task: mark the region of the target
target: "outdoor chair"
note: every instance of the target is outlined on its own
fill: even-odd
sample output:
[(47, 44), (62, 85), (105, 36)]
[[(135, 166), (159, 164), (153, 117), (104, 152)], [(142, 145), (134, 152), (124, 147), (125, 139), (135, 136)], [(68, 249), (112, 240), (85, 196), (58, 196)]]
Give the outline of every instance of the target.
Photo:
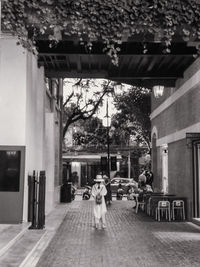
[(139, 208), (142, 208), (140, 209), (144, 211), (145, 207), (145, 202), (143, 198), (143, 196), (139, 196), (141, 195), (137, 196), (136, 201), (136, 213), (138, 213)]
[(178, 218), (179, 215), (179, 219), (181, 217), (184, 221), (185, 219), (185, 212), (184, 201), (182, 200), (174, 200), (172, 203), (172, 220), (174, 220)]
[(168, 201), (158, 201), (158, 204), (156, 208), (156, 220), (160, 221), (161, 217), (165, 216), (163, 215), (165, 214), (166, 221), (168, 219), (170, 222), (171, 220), (170, 204), (170, 202)]

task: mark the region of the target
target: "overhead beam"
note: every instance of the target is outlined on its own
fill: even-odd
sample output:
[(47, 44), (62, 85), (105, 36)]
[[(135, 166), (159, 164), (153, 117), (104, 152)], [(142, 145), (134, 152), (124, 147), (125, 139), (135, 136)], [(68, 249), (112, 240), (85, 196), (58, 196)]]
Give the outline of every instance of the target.
[[(186, 53), (184, 54), (165, 54), (158, 53), (156, 54), (152, 54), (134, 53), (130, 54), (131, 53), (127, 54), (119, 54), (119, 58), (128, 57), (128, 58), (134, 55), (136, 57), (154, 57), (158, 56), (163, 57), (180, 57), (184, 56), (185, 57), (190, 57), (195, 55), (193, 54)], [(83, 53), (51, 53), (47, 52), (45, 53), (39, 53), (38, 56), (61, 56), (68, 57), (66, 56), (75, 57), (79, 56), (84, 57), (88, 57), (89, 54)], [(93, 54), (93, 55), (101, 57), (108, 57), (107, 55), (103, 54)]]
[(45, 73), (47, 77), (62, 78), (107, 78), (108, 76), (108, 72), (106, 71), (101, 71), (97, 70), (93, 71), (92, 70), (88, 71), (76, 72), (78, 71), (70, 71), (66, 69), (67, 70), (61, 69), (63, 70), (50, 70), (46, 69), (45, 72)]
[(154, 79), (173, 80), (178, 78), (182, 78), (182, 75), (172, 75), (168, 73), (164, 74), (166, 75), (160, 74), (161, 75), (156, 74), (148, 75), (144, 73), (136, 74), (130, 76), (124, 74), (120, 76), (116, 75), (117, 76), (108, 73), (107, 71), (101, 71), (97, 70), (89, 71), (83, 71), (80, 73), (76, 71), (60, 70), (47, 70), (46, 68), (45, 73), (47, 77), (62, 78), (106, 78), (111, 77), (114, 79), (133, 79), (137, 80), (144, 79)]

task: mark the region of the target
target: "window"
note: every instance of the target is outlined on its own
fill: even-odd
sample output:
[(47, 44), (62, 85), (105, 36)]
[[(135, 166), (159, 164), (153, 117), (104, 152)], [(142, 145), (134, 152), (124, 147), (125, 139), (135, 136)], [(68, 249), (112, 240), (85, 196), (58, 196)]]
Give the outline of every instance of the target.
[(21, 151), (11, 150), (0, 150), (0, 191), (18, 192), (19, 191), (20, 177), (20, 165)]

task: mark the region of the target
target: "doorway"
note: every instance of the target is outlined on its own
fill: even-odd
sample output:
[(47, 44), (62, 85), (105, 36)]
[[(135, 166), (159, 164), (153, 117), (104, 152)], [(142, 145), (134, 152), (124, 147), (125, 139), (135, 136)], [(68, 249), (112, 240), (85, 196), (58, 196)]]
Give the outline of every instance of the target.
[(168, 145), (166, 144), (162, 146), (162, 190), (165, 194), (168, 193)]
[(0, 223), (21, 223), (23, 218), (23, 205), (24, 183), (25, 147), (21, 146), (0, 146), (0, 215), (1, 213), (0, 219)]

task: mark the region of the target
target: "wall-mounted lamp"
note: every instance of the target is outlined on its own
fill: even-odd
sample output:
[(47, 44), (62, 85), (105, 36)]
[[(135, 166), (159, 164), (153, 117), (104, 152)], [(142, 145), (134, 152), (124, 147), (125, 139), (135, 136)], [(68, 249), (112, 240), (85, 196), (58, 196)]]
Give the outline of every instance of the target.
[(164, 91), (164, 86), (162, 85), (155, 85), (154, 87), (153, 85), (153, 90), (155, 98), (158, 98), (162, 96)]

